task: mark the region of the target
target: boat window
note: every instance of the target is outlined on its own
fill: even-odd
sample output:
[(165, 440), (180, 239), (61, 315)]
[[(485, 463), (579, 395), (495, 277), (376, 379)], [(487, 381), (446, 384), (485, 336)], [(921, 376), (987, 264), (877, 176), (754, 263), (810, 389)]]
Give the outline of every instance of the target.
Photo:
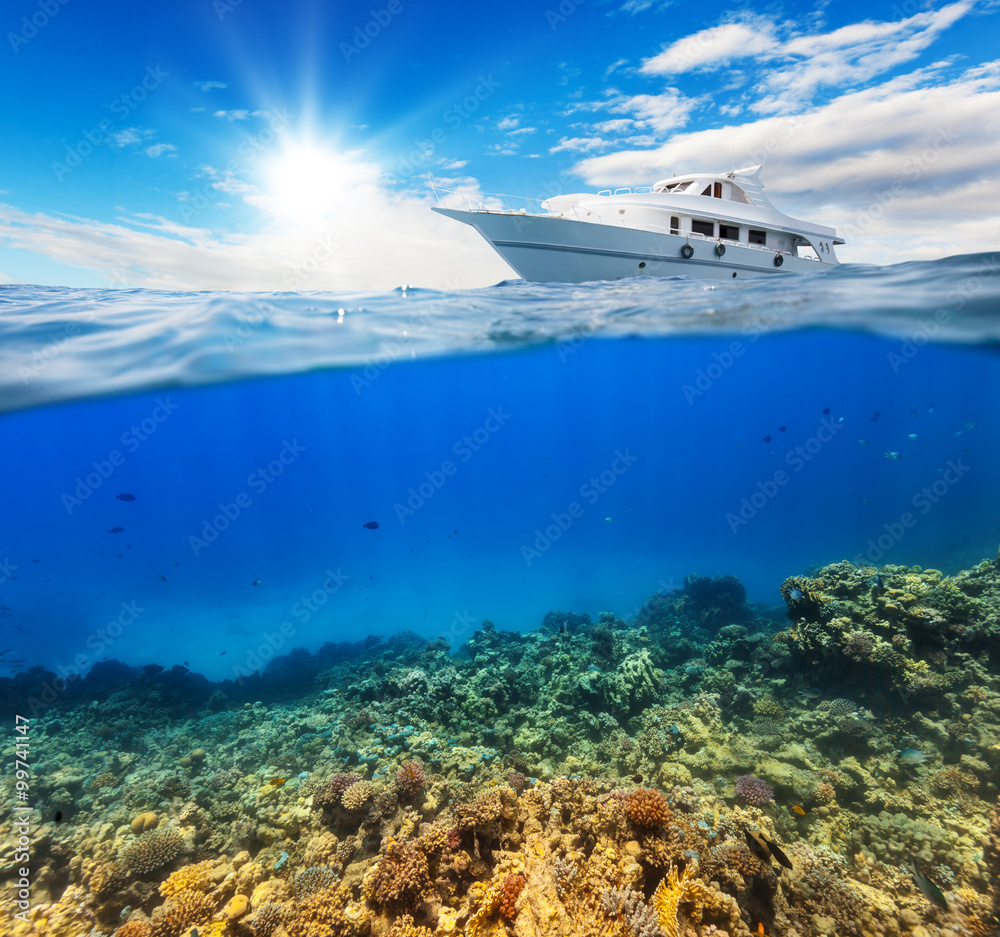
[(720, 223), (719, 228), (719, 238), (737, 241), (739, 240), (739, 226), (731, 225)]
[(722, 198), (722, 186), (721, 182), (715, 182), (713, 194), (715, 198)]
[(701, 193), (701, 195), (710, 197), (712, 193), (712, 188), (711, 184), (705, 188)]
[(699, 234), (709, 237), (714, 236), (714, 223), (710, 221), (705, 221), (696, 219), (692, 219), (691, 226), (692, 233)]
[(731, 183), (730, 186), (730, 200), (745, 204), (752, 204), (751, 201), (743, 190), (738, 186)]
[(758, 230), (750, 229), (748, 233), (748, 242), (751, 244), (766, 245), (766, 232), (762, 230)]
[(676, 216), (670, 216), (670, 234), (679, 234), (679, 218)]

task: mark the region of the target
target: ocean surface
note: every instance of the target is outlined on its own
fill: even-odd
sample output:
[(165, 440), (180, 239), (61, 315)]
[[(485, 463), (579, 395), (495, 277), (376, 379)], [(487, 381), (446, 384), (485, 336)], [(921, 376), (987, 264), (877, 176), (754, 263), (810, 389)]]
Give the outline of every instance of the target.
[(408, 631), (459, 646), (487, 618), (500, 630), (532, 631), (549, 611), (633, 616), (651, 594), (680, 588), (689, 574), (739, 577), (751, 602), (784, 607), (778, 587), (785, 578), (840, 559), (934, 567), (947, 574), (996, 556), (1000, 535), (1000, 255), (993, 253), (884, 267), (856, 266), (721, 285), (682, 278), (570, 285), (505, 282), (480, 290), (441, 292), (403, 287), (388, 293), (183, 293), (0, 286), (0, 677), (40, 665), (66, 676), (110, 657), (132, 665), (183, 665), (216, 681), (252, 672), (293, 649)]

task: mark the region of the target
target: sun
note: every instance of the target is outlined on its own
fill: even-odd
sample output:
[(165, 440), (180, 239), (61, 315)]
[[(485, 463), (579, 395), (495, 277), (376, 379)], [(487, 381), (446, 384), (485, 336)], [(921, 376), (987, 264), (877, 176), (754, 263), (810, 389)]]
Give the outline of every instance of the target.
[(342, 152), (331, 146), (310, 142), (295, 142), (289, 144), (265, 165), (265, 179), (264, 200), (267, 208), (276, 219), (292, 224), (309, 224), (330, 219), (331, 215), (341, 215), (363, 197), (365, 191), (378, 183), (378, 168), (364, 160), (359, 152)]

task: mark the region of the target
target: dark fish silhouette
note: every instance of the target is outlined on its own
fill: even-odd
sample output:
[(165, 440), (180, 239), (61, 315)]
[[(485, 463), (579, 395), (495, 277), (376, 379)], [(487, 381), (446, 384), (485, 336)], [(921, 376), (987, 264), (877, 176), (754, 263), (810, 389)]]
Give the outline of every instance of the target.
[(39, 559), (33, 558), (31, 560), (32, 563), (40, 563)]
[(831, 411), (829, 407), (825, 407), (824, 409), (823, 407), (822, 413), (825, 415), (829, 415)]
[(219, 656), (223, 656), (227, 654), (227, 651), (223, 650), (225, 651), (220, 652)]
[(772, 441), (772, 437), (769, 435), (762, 438), (765, 443), (769, 443)]
[(117, 527), (110, 528), (107, 532), (114, 534), (118, 534), (124, 531), (124, 528), (121, 526), (115, 526)]
[(155, 577), (158, 581), (163, 582), (167, 582), (166, 578), (162, 575), (158, 575)]
[(763, 861), (768, 861), (772, 857), (781, 865), (789, 869), (793, 868), (792, 863), (781, 849), (774, 843), (768, 840), (762, 834), (749, 830), (745, 830), (745, 838), (748, 846), (752, 853)]
[(263, 583), (263, 579), (259, 578), (253, 581), (251, 585), (255, 587), (260, 585)]
[(57, 810), (55, 813), (54, 818), (55, 822), (57, 823), (61, 822), (62, 818), (62, 812)]
[(925, 898), (939, 905), (946, 910), (949, 910), (949, 906), (941, 889), (933, 882), (929, 879), (923, 876), (918, 872), (912, 859), (911, 858), (910, 869), (914, 882)]
[(374, 530), (379, 528), (379, 524), (375, 521), (370, 521), (363, 524), (363, 527), (370, 530)]
[(877, 422), (879, 419), (881, 415), (881, 411), (877, 411), (869, 418), (873, 422)]
[(787, 427), (783, 425), (779, 427), (779, 431), (781, 432), (785, 432), (787, 431)]
[(116, 495), (116, 499), (124, 501), (129, 502), (136, 500), (135, 496), (130, 493), (121, 493)]

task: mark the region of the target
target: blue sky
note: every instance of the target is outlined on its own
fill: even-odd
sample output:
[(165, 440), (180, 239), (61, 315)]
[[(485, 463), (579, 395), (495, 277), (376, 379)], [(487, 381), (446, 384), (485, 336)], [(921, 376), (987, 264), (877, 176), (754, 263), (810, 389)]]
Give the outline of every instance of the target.
[(711, 171), (764, 161), (764, 182), (773, 201), (789, 214), (837, 226), (849, 239), (841, 259), (883, 263), (995, 249), (1000, 236), (1000, 61), (996, 57), (1000, 10), (991, 2), (930, 3), (700, 4), (574, 0), (477, 4), (407, 0), (269, 3), (264, 0), (184, 0), (166, 5), (74, 0), (13, 0), (4, 6), (0, 47), (0, 282), (191, 289), (385, 289), (404, 282), (441, 287), (484, 285), (511, 274), (475, 232), (429, 211), (428, 179), (475, 191), (546, 195), (652, 182), (674, 172)]

